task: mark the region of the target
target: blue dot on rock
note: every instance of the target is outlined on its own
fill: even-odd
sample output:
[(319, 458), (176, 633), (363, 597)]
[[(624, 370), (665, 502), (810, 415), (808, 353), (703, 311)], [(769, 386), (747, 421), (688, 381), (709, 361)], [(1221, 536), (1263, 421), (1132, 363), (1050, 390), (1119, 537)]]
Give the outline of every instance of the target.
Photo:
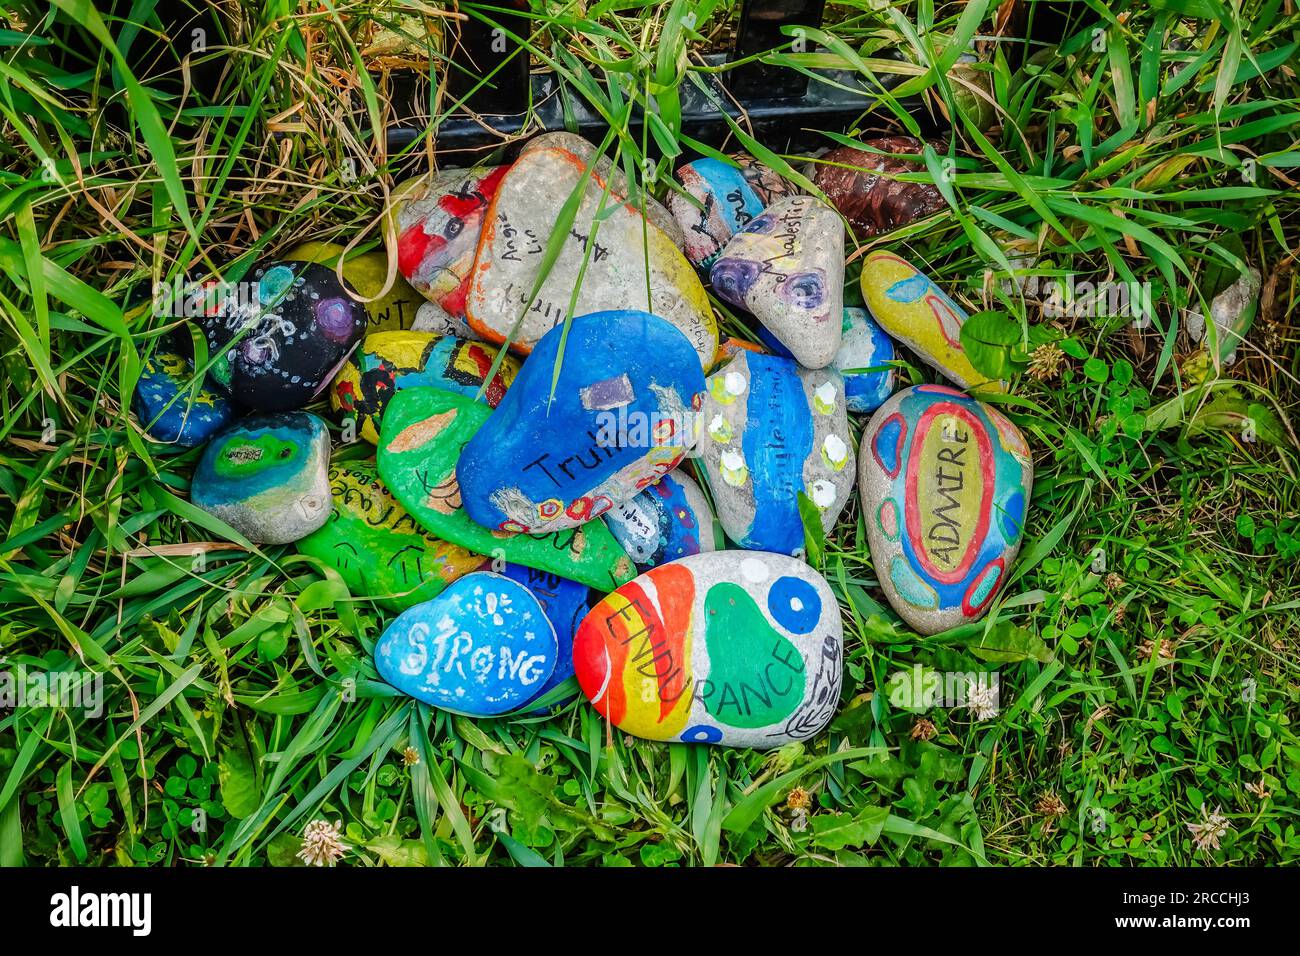
[(807, 634), (815, 628), (821, 616), (822, 601), (815, 587), (807, 581), (791, 576), (783, 576), (775, 581), (768, 594), (768, 610), (777, 623), (794, 634)]

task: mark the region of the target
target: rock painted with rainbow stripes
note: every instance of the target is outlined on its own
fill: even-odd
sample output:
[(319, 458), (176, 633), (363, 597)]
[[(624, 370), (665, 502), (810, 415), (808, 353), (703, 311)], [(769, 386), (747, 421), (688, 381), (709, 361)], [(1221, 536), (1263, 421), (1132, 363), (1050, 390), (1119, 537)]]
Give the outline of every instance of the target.
[(864, 261), (860, 283), (865, 302), (873, 318), (892, 337), (910, 348), (917, 356), (963, 389), (996, 392), (1005, 391), (1004, 383), (993, 381), (975, 369), (961, 346), (960, 331), (968, 316), (964, 309), (941, 290), (929, 277), (892, 252), (878, 251), (868, 255)]
[(934, 634), (983, 616), (1004, 584), (1021, 545), (1033, 476), (1032, 455), (1019, 429), (998, 411), (948, 386), (920, 385), (898, 392), (876, 411), (864, 432), (859, 456), (861, 501), (873, 561), (882, 589), (897, 612), (920, 634)]
[(214, 436), (204, 449), (191, 482), (191, 503), (225, 522), (250, 541), (259, 544), (282, 544), (299, 540), (320, 528), (331, 515), (331, 494), (328, 476), (330, 441), (325, 422), (308, 412), (256, 414), (237, 421)]
[(832, 369), (807, 370), (792, 359), (743, 351), (709, 378), (703, 413), (703, 433), (698, 447), (719, 519), (727, 536), (745, 549), (800, 555), (804, 548), (804, 529), (798, 505), (801, 492), (819, 509), (824, 530), (829, 532), (852, 491), (854, 480), (854, 452), (848, 425), (842, 375)]
[(824, 728), (838, 708), (842, 678), (843, 636), (839, 607), (828, 583), (805, 563), (785, 555), (744, 551), (716, 551), (683, 558), (652, 569), (607, 595), (584, 619), (574, 640), (574, 668), (580, 687), (596, 709), (622, 731), (645, 739), (770, 748), (813, 737)]

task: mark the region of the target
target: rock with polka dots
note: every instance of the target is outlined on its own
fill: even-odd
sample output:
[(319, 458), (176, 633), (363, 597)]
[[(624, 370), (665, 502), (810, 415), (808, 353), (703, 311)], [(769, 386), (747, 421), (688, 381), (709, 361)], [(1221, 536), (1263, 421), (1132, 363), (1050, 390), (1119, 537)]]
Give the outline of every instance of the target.
[(838, 706), (842, 684), (843, 632), (839, 607), (828, 582), (803, 562), (781, 554), (747, 551), (716, 551), (693, 555), (655, 567), (609, 594), (586, 615), (573, 641), (574, 668), (581, 690), (597, 710), (623, 732), (651, 740), (771, 748), (813, 737), (829, 723)]
[(255, 265), (235, 288), (238, 292), (223, 299), (217, 309), (201, 322), (209, 349), (216, 358), (210, 374), (226, 388), (235, 402), (249, 409), (268, 412), (298, 409), (310, 403), (324, 390), (365, 333), (367, 318), (364, 307), (354, 299), (329, 267), (318, 263), (266, 261)]
[(875, 570), (888, 600), (904, 620), (920, 634), (935, 634), (985, 615), (1005, 583), (1022, 542), (1033, 477), (1032, 457), (1020, 429), (992, 407), (948, 386), (919, 385), (897, 392), (877, 410), (864, 431), (859, 455), (861, 504)]
[(797, 555), (804, 550), (804, 529), (799, 508), (800, 495), (804, 495), (819, 512), (824, 530), (830, 532), (853, 486), (855, 456), (849, 432), (843, 378), (835, 369), (808, 370), (789, 358), (742, 351), (708, 379), (703, 414), (703, 433), (698, 445), (720, 523), (728, 536), (743, 548)]

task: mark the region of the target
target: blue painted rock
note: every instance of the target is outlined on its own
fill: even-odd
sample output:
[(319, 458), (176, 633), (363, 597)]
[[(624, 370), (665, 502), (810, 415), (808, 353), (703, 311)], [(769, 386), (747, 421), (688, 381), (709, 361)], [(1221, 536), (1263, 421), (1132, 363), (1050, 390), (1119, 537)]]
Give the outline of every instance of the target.
[(525, 586), (503, 575), (476, 571), (452, 583), (436, 598), (402, 612), (388, 627), (375, 646), (375, 664), (380, 676), (400, 691), (434, 707), (471, 716), (495, 716), (517, 708), (534, 697), (555, 669), (558, 651), (555, 632), (536, 596)]
[(330, 391), (331, 406), (343, 416), (356, 421), (360, 437), (377, 445), (382, 414), (393, 394), (402, 389), (417, 386), (433, 387), (477, 398), (494, 408), (499, 403), (519, 367), (518, 361), (510, 356), (504, 357), (495, 375), (485, 384), (499, 350), (495, 346), (417, 331), (392, 331), (369, 334), (338, 373)]
[(710, 276), (715, 292), (727, 302), (750, 311), (786, 346), (800, 363), (809, 368), (822, 368), (830, 363), (840, 345), (844, 278), (844, 226), (837, 212), (811, 196), (797, 195), (777, 201), (732, 238), (712, 266)]
[(604, 521), (619, 543), (642, 571), (678, 558), (719, 549), (723, 545), (716, 533), (714, 515), (702, 490), (682, 469), (677, 469), (626, 502), (605, 513)]
[(877, 251), (868, 255), (864, 261), (860, 282), (864, 300), (873, 318), (889, 335), (909, 348), (922, 360), (962, 388), (996, 392), (1004, 390), (1004, 385), (979, 372), (971, 363), (961, 344), (960, 331), (968, 317), (964, 309), (941, 290), (931, 279), (908, 262), (891, 252)]
[(843, 636), (840, 611), (832, 590), (820, 575), (795, 558), (759, 552), (720, 551), (688, 557), (654, 568), (614, 591), (592, 609), (579, 628), (574, 644), (575, 671), (582, 691), (598, 711), (622, 731), (647, 739), (770, 748), (813, 737), (826, 726), (838, 707), (842, 678)]
[(915, 631), (930, 635), (980, 618), (1005, 582), (1021, 544), (1033, 477), (1032, 457), (1019, 429), (993, 408), (947, 386), (921, 385), (898, 392), (877, 410), (864, 431), (859, 459), (861, 500), (873, 562), (882, 587), (891, 604)]
[(330, 268), (316, 263), (267, 261), (256, 265), (245, 276), (248, 295), (222, 301), (221, 307), (202, 321), (210, 352), (219, 357), (212, 368), (212, 377), (227, 389), (238, 404), (260, 411), (280, 411), (301, 408), (322, 393), (365, 332), (367, 318), (364, 307), (352, 298)]
[(732, 156), (737, 166), (709, 157), (685, 164), (677, 170), (677, 178), (683, 189), (695, 202), (676, 192), (669, 194), (668, 206), (683, 232), (685, 240), (684, 249), (688, 259), (698, 268), (708, 269), (734, 234), (746, 226), (774, 201), (792, 193), (794, 189), (773, 172), (746, 154)]
[(849, 412), (864, 413), (874, 411), (893, 393), (896, 383), (896, 369), (886, 364), (896, 359), (893, 342), (870, 317), (865, 308), (845, 307), (842, 327), (843, 333), (840, 347), (831, 363), (844, 377), (847, 405)]
[(831, 530), (851, 491), (854, 478), (854, 453), (848, 426), (842, 377), (835, 370), (808, 370), (787, 358), (742, 352), (708, 379), (708, 393), (703, 411), (704, 431), (699, 448), (719, 520), (729, 537), (746, 549), (801, 555), (804, 547), (804, 531), (798, 507), (798, 494), (803, 493), (819, 508), (824, 530)]
[(212, 438), (197, 464), (191, 487), (191, 502), (217, 517), (256, 544), (280, 544), (293, 542), (319, 529), (331, 514), (331, 491), (328, 479), (330, 444), (326, 424), (312, 414), (295, 412), (255, 415), (239, 420)]
[(398, 611), (434, 598), (448, 583), (483, 566), (484, 558), (427, 534), (378, 478), (376, 463), (354, 461), (332, 465), (328, 472), (333, 501), (330, 518), (321, 528), (297, 542), (297, 549), (336, 569), (354, 596), (367, 596)]
[[(697, 412), (703, 400), (704, 378), (691, 343), (667, 321), (643, 311), (598, 312), (572, 320), (565, 340), (560, 326), (542, 338), (496, 409), (465, 448), (455, 469), (465, 510), (479, 526), (506, 531), (539, 533), (577, 527), (624, 502), (677, 466), (696, 441)], [(551, 402), (552, 379), (563, 340), (564, 358)]]
[[(555, 669), (530, 700), (539, 698), (574, 675), (572, 647), (576, 629), (589, 611), (589, 589), (586, 585), (543, 571), (521, 565), (506, 563), (501, 573), (526, 587), (537, 598), (553, 628), (556, 636), (558, 651)], [(574, 698), (569, 697), (553, 705), (559, 706)]]
[(194, 376), (194, 369), (186, 358), (174, 352), (159, 352), (146, 360), (136, 387), (133, 406), (137, 419), (153, 441), (174, 444), (183, 448), (192, 448), (205, 442), (214, 433), (229, 423), (234, 416), (234, 410), (226, 397), (203, 384), (191, 397), (190, 384)]
[[(664, 318), (684, 332), (696, 351), (701, 370), (711, 364), (717, 348), (717, 325), (699, 276), (669, 236), (635, 206), (607, 191), (598, 170), (587, 177), (588, 161), (564, 148), (540, 147), (524, 152), (503, 178), (484, 224), (465, 305), (469, 324), (485, 340), (500, 343), (511, 337), (513, 350), (526, 355), (541, 338), (570, 314), (579, 315), (607, 310), (644, 309)], [(586, 182), (577, 214), (553, 262), (547, 262), (546, 248), (566, 202)]]

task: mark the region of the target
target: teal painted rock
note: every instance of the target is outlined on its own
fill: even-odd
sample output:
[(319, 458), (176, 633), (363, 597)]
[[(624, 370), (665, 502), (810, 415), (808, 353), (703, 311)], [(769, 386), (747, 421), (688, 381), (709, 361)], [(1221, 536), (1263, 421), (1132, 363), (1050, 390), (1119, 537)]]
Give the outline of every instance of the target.
[(574, 668), (583, 693), (603, 716), (624, 732), (647, 739), (770, 748), (813, 737), (825, 727), (838, 708), (842, 679), (843, 636), (840, 610), (830, 587), (819, 574), (797, 559), (763, 552), (718, 551), (684, 558), (654, 568), (608, 595), (583, 619), (574, 642)]
[(235, 411), (226, 397), (205, 384), (192, 397), (189, 386), (195, 374), (192, 364), (181, 355), (171, 352), (158, 352), (146, 360), (136, 387), (133, 408), (140, 423), (152, 440), (176, 445), (181, 448), (191, 448), (202, 444), (232, 420)]
[(353, 595), (370, 597), (389, 608), (403, 609), (432, 599), (454, 580), (483, 566), (485, 558), (429, 535), (391, 495), (378, 476), (374, 462), (335, 463), (328, 471), (333, 506), (328, 521), (319, 529), (297, 542), (298, 551), (316, 558), (337, 570)]
[(559, 532), (522, 534), (489, 529), (475, 523), (463, 508), (455, 469), (462, 450), (494, 412), (468, 397), (432, 388), (412, 388), (395, 393), (384, 414), (378, 449), (378, 470), (386, 486), (425, 529), (438, 538), (490, 557), (537, 568), (607, 591), (636, 575), (633, 564), (601, 522)]
[(331, 497), (328, 475), (330, 448), (328, 431), (321, 419), (305, 412), (259, 414), (242, 419), (213, 437), (205, 449), (192, 478), (191, 499), (194, 504), (230, 525), (252, 542), (260, 544), (282, 544), (296, 541), (319, 529), (331, 515)]
[[(578, 527), (627, 501), (678, 465), (695, 443), (698, 410), (703, 402), (704, 376), (689, 340), (666, 320), (642, 311), (599, 312), (574, 318), (567, 331), (558, 326), (542, 338), (489, 419), (470, 440), (459, 459), (456, 472), (466, 513), (479, 525), (498, 530), (537, 533)], [(554, 374), (562, 346), (564, 358), (557, 381)]]
[(745, 549), (801, 555), (804, 548), (804, 528), (798, 504), (800, 493), (807, 496), (820, 513), (824, 530), (829, 532), (847, 500), (854, 482), (854, 453), (846, 415), (843, 380), (839, 373), (830, 369), (811, 371), (786, 358), (743, 351), (708, 379), (708, 393), (704, 408), (704, 434), (698, 447), (720, 522), (727, 535)]
[(614, 508), (604, 516), (604, 522), (641, 571), (683, 557), (719, 549), (724, 545), (715, 527), (714, 515), (703, 492), (695, 481), (679, 467), (629, 501)]
[(981, 618), (1005, 583), (1022, 541), (1033, 476), (1032, 458), (1024, 438), (1015, 425), (991, 407), (947, 386), (919, 385), (898, 392), (876, 411), (863, 433), (859, 477), (862, 507), (874, 566), (888, 600), (909, 625), (922, 634), (933, 634)]
[(381, 677), (400, 691), (434, 707), (471, 716), (494, 716), (515, 709), (533, 699), (555, 669), (558, 651), (555, 633), (537, 598), (519, 582), (492, 572), (474, 572), (452, 583), (438, 597), (404, 611), (389, 626), (375, 646), (375, 665)]

